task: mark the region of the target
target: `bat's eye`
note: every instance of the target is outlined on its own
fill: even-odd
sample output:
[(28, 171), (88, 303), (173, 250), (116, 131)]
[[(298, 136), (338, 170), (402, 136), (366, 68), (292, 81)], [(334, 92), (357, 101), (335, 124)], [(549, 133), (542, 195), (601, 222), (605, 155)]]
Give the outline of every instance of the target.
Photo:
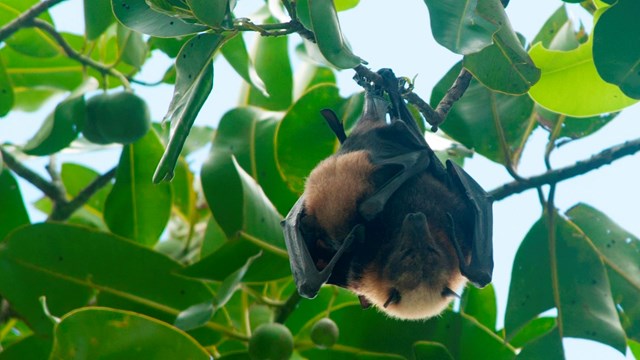
[(395, 288), (392, 288), (389, 293), (389, 297), (385, 302), (383, 306), (385, 308), (386, 308), (391, 304), (396, 304), (400, 302), (401, 300), (401, 295), (399, 291)]
[(455, 292), (451, 289), (447, 287), (446, 287), (442, 290), (441, 295), (444, 297), (453, 297), (460, 298), (460, 295)]

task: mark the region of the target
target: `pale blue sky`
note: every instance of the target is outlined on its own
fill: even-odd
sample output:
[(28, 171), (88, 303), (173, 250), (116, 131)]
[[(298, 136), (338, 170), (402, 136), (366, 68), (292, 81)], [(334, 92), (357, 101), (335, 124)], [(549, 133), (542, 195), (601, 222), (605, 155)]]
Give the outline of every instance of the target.
[[(372, 68), (390, 67), (399, 75), (411, 77), (418, 74), (415, 91), (427, 100), (432, 88), (436, 83), (460, 57), (450, 52), (436, 43), (431, 35), (427, 9), (422, 1), (388, 1), (362, 0), (359, 6), (340, 15), (344, 32), (358, 55), (367, 60)], [(640, 165), (640, 155), (635, 155), (618, 161), (597, 171), (559, 184), (556, 195), (556, 205), (564, 211), (578, 202), (585, 202), (604, 212), (620, 225), (636, 235), (640, 235), (637, 206), (640, 202), (640, 193), (637, 188)], [(533, 223), (539, 218), (541, 211), (535, 191), (528, 191), (494, 204), (494, 238), (495, 260), (494, 285), (498, 295), (499, 326), (502, 326), (513, 259), (518, 246)], [(606, 127), (590, 137), (565, 146), (555, 152), (552, 158), (553, 167), (559, 167), (574, 163), (606, 148), (640, 136), (640, 128), (636, 123), (640, 117), (640, 106), (636, 105), (626, 110)], [(216, 61), (214, 89), (196, 123), (214, 126), (225, 112), (236, 105), (239, 95), (240, 79), (224, 61)], [(563, 3), (559, 0), (542, 0), (536, 1), (512, 0), (507, 12), (515, 29), (531, 40), (548, 16)], [(29, 138), (46, 115), (47, 111), (28, 114), (15, 112), (0, 121), (0, 142), (22, 143)], [(512, 179), (502, 167), (477, 155), (464, 166), (488, 191)], [(570, 339), (565, 341), (568, 359), (625, 359), (618, 352), (604, 345), (587, 341)], [(543, 155), (547, 134), (539, 129), (528, 142), (519, 171), (525, 176), (544, 173)], [(57, 25), (68, 31), (82, 32), (82, 1), (72, 0), (57, 6), (53, 12)], [(149, 101), (154, 119), (162, 119), (173, 92), (170, 86), (160, 86), (151, 89), (137, 87), (137, 92)], [(118, 153), (115, 148), (109, 151), (102, 151), (99, 162), (95, 161), (96, 153), (86, 155), (64, 154), (63, 161), (83, 162), (100, 170), (106, 170), (116, 162)], [(151, 81), (160, 79), (169, 61), (161, 56), (156, 56), (140, 77)], [(351, 81), (352, 71), (342, 71), (339, 77), (340, 90), (345, 94), (361, 90)], [(256, 0), (239, 0), (237, 16), (249, 16), (252, 9), (263, 2)], [(30, 185), (20, 182), (23, 189), (32, 201), (37, 194)], [(205, 152), (192, 159), (193, 168), (198, 170)], [(42, 168), (44, 160), (29, 161), (30, 166)], [(576, 17), (583, 13), (577, 6), (571, 6), (570, 10)]]

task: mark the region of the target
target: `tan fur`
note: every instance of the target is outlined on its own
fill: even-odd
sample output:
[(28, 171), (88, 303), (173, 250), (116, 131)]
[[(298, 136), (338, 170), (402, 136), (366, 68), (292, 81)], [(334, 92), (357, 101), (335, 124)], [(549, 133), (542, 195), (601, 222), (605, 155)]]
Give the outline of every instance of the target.
[[(441, 313), (450, 304), (453, 299), (451, 296), (447, 297), (442, 296), (442, 290), (447, 287), (455, 291), (459, 291), (466, 284), (466, 280), (457, 269), (449, 274), (440, 273), (447, 276), (434, 282), (430, 281), (421, 281), (417, 287), (410, 289), (403, 289), (398, 283), (394, 283), (389, 280), (384, 278), (376, 271), (372, 268), (368, 268), (363, 274), (362, 278), (356, 283), (353, 289), (357, 294), (365, 296), (368, 301), (389, 316), (400, 319), (413, 320), (428, 319)], [(389, 297), (390, 289), (397, 288), (402, 297), (400, 302), (396, 304), (390, 304), (385, 309), (384, 305)]]
[(344, 239), (352, 228), (358, 201), (371, 192), (373, 187), (369, 179), (374, 168), (369, 159), (366, 151), (355, 151), (343, 155), (329, 157), (320, 163), (311, 173), (307, 180), (305, 187), (305, 209), (307, 214), (315, 216), (321, 228), (325, 230), (331, 238), (338, 240)]

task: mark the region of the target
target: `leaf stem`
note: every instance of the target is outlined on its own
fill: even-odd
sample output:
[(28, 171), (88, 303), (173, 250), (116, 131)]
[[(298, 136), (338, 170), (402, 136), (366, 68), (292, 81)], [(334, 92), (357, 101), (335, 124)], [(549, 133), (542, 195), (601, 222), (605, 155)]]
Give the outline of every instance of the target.
[(294, 291), (285, 302), (279, 309), (276, 315), (275, 322), (278, 323), (284, 323), (292, 312), (293, 312), (302, 298), (297, 291)]
[(94, 68), (103, 75), (110, 75), (117, 78), (123, 85), (127, 91), (131, 91), (131, 86), (126, 76), (112, 67), (107, 66), (88, 57), (74, 50), (71, 46), (55, 28), (51, 24), (39, 19), (32, 19), (27, 25), (35, 27), (45, 31), (58, 43), (68, 57), (88, 67)]

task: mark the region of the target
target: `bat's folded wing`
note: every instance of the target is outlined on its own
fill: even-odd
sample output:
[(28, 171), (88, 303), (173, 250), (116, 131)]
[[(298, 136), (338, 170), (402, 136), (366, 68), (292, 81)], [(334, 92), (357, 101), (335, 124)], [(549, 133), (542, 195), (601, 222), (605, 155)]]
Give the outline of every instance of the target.
[(300, 295), (307, 298), (314, 298), (317, 294), (321, 286), (328, 281), (337, 262), (348, 249), (356, 238), (361, 239), (364, 235), (364, 227), (361, 225), (356, 225), (345, 239), (326, 267), (320, 271), (316, 266), (307, 246), (307, 244), (300, 230), (300, 220), (304, 213), (304, 205), (305, 199), (303, 194), (294, 205), (283, 222), (285, 240), (287, 248), (292, 272), (296, 286)]

